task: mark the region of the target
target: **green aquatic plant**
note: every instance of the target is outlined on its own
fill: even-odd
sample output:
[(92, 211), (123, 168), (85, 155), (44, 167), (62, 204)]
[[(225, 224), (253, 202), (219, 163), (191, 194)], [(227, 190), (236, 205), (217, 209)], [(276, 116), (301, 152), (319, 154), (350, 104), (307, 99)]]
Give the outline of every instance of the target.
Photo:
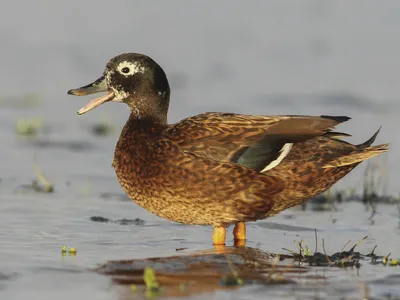
[(299, 252), (284, 248), (282, 250), (288, 251), (291, 255), (281, 254), (272, 254), (276, 257), (279, 256), (282, 260), (290, 258), (301, 263), (307, 263), (311, 266), (321, 266), (344, 267), (352, 267), (359, 268), (361, 265), (361, 261), (369, 261), (372, 265), (380, 264), (386, 266), (400, 266), (400, 259), (390, 259), (390, 253), (385, 256), (379, 256), (375, 254), (376, 245), (369, 254), (365, 254), (355, 251), (355, 248), (366, 240), (368, 236), (365, 236), (346, 252), (344, 248), (351, 242), (349, 241), (343, 246), (342, 250), (331, 255), (328, 255), (325, 249), (324, 239), (322, 239), (322, 243), (323, 253), (316, 251), (312, 254), (306, 250), (309, 248), (303, 247), (303, 241), (297, 242), (296, 240), (295, 243), (299, 248)]
[(129, 288), (131, 292), (136, 292), (137, 290), (137, 286), (135, 284), (131, 284), (130, 286), (129, 284)]
[(392, 266), (400, 266), (400, 259), (390, 259), (389, 265)]
[(61, 250), (61, 252), (62, 256), (66, 256), (68, 252), (69, 256), (76, 256), (76, 253), (77, 251), (75, 247), (70, 247), (67, 251), (67, 247), (66, 245), (62, 245)]
[(179, 290), (182, 292), (184, 292), (186, 289), (187, 284), (184, 283), (180, 283), (182, 284), (179, 284)]
[(152, 268), (148, 267), (146, 268), (145, 268), (143, 277), (146, 287), (146, 289), (151, 290), (158, 289), (159, 287), (159, 285), (156, 280), (156, 274), (154, 270)]
[(35, 170), (37, 178), (37, 179), (32, 182), (32, 187), (35, 191), (47, 193), (51, 193), (54, 192), (54, 185), (48, 181), (46, 177), (44, 176), (38, 163), (35, 160), (34, 165)]
[(16, 132), (18, 135), (31, 137), (37, 135), (39, 130), (44, 127), (44, 122), (42, 118), (21, 118), (17, 120), (16, 127)]
[[(308, 257), (313, 255), (312, 252), (305, 243), (304, 240), (299, 241), (299, 242), (294, 240), (293, 242), (298, 246), (299, 250), (299, 252), (294, 251), (286, 248), (281, 248), (284, 250), (292, 254), (292, 255), (300, 260), (305, 257)], [(305, 245), (303, 248), (303, 244)]]
[(156, 275), (155, 270), (149, 267), (146, 267), (143, 274), (143, 277), (146, 289), (145, 294), (146, 298), (151, 299), (159, 295), (160, 291), (160, 287), (159, 284), (156, 279)]
[(229, 258), (228, 254), (225, 253), (225, 257), (229, 268), (231, 272), (231, 276), (225, 276), (221, 278), (221, 284), (224, 285), (230, 286), (231, 285), (243, 285), (244, 283), (244, 281), (238, 274), (234, 269), (233, 265)]

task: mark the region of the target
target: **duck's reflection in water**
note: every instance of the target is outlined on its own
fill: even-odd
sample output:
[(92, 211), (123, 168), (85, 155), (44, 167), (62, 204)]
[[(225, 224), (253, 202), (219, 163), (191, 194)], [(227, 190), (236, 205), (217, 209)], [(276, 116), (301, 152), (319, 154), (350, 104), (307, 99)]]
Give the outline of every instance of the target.
[[(140, 294), (152, 293), (167, 297), (174, 296), (186, 296), (219, 290), (236, 289), (244, 285), (253, 284), (269, 285), (274, 284), (296, 284), (296, 278), (303, 274), (308, 272), (308, 268), (294, 264), (280, 263), (278, 257), (268, 252), (255, 248), (248, 247), (244, 245), (231, 247), (217, 246), (211, 249), (200, 250), (192, 252), (188, 250), (180, 251), (180, 255), (173, 256), (117, 261), (110, 261), (99, 267), (96, 271), (102, 274), (109, 275), (114, 283), (128, 286)], [(154, 275), (154, 280), (159, 288), (150, 292), (146, 287), (145, 278), (145, 273)]]

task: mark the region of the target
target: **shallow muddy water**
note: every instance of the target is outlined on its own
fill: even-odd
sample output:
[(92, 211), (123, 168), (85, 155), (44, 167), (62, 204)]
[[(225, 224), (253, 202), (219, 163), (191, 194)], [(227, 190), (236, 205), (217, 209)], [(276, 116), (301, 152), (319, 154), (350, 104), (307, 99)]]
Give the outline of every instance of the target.
[[(129, 299), (146, 297), (140, 293), (131, 293), (127, 287), (112, 283), (111, 277), (91, 271), (110, 260), (137, 259), (178, 255), (176, 249), (185, 248), (184, 254), (211, 248), (211, 227), (181, 225), (160, 219), (141, 209), (123, 195), (111, 166), (114, 147), (128, 111), (124, 105), (107, 104), (83, 116), (77, 116), (76, 112), (90, 97), (79, 98), (66, 95), (67, 90), (89, 83), (100, 76), (108, 59), (122, 52), (139, 52), (148, 54), (161, 64), (170, 79), (172, 94), (169, 117), (171, 122), (203, 111), (223, 111), (264, 114), (316, 114), (349, 115), (353, 119), (338, 128), (353, 135), (348, 141), (358, 143), (367, 139), (382, 125), (377, 143), (391, 142), (391, 153), (375, 161), (384, 183), (381, 191), (397, 197), (399, 169), (398, 149), (400, 141), (398, 132), (400, 60), (400, 3), (395, 1), (354, 1), (350, 4), (340, 1), (258, 1), (250, 5), (244, 2), (178, 1), (150, 3), (126, 1), (71, 1), (62, 3), (43, 1), (4, 1), (0, 16), (1, 57), (0, 128), (0, 299)], [(338, 251), (350, 240), (349, 247), (365, 236), (369, 236), (356, 250), (367, 254), (377, 245), (376, 254), (400, 258), (400, 213), (395, 205), (377, 205), (375, 216), (360, 203), (352, 201), (336, 205), (337, 210), (319, 211), (294, 209), (267, 220), (249, 224), (247, 246), (268, 252), (285, 253), (281, 248), (298, 249), (292, 241), (304, 239), (314, 251), (314, 229), (318, 230), (319, 250), (323, 238), (328, 255)], [(249, 284), (237, 290), (221, 290), (188, 296), (198, 299), (308, 299), (360, 299), (366, 292), (378, 298), (388, 294), (400, 297), (400, 267), (388, 267), (362, 262), (359, 270), (352, 268), (316, 267), (307, 269), (307, 274), (326, 278), (313, 281), (300, 276), (293, 279), (295, 283), (284, 285)], [(54, 187), (54, 193), (39, 193), (28, 187), (36, 179), (35, 160)], [(355, 187), (360, 193), (366, 162), (336, 185), (336, 190)], [(43, 124), (35, 137), (17, 135), (17, 125), (28, 118), (39, 118)], [(112, 125), (110, 135), (100, 136), (93, 134), (93, 125), (105, 122)], [(78, 249), (75, 256), (61, 255), (61, 245)], [(91, 217), (105, 217), (111, 222), (94, 222)]]

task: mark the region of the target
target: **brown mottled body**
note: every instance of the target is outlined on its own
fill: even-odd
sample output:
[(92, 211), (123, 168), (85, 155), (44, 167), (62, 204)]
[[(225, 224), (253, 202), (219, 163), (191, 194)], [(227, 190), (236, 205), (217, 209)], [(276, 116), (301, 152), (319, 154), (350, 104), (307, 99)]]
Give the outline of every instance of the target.
[(256, 171), (232, 163), (228, 161), (223, 162), (201, 156), (194, 153), (182, 150), (177, 143), (170, 140), (166, 136), (166, 126), (152, 126), (151, 122), (136, 119), (131, 115), (121, 134), (121, 137), (116, 147), (113, 164), (119, 181), (125, 192), (138, 204), (149, 211), (161, 217), (174, 221), (189, 224), (208, 224), (216, 226), (233, 223), (249, 217), (257, 218), (259, 214), (270, 209), (273, 204), (272, 199), (266, 199), (267, 195), (276, 193), (283, 188), (283, 182), (278, 178), (263, 175)]
[[(210, 225), (217, 227), (239, 222), (261, 219), (276, 214), (285, 209), (301, 203), (326, 190), (355, 167), (359, 162), (335, 168), (324, 168), (325, 164), (342, 156), (351, 156), (353, 153), (366, 150), (340, 140), (321, 135), (304, 142), (295, 143), (292, 149), (282, 162), (275, 167), (263, 173), (232, 163), (233, 158), (240, 148), (258, 141), (261, 136), (278, 134), (271, 127), (276, 125), (281, 135), (287, 134), (277, 124), (290, 118), (291, 123), (297, 117), (275, 116), (269, 117), (211, 113), (193, 119), (189, 118), (173, 125), (156, 125), (150, 120), (139, 120), (131, 115), (122, 132), (116, 148), (113, 165), (120, 183), (126, 193), (138, 204), (149, 211), (163, 218), (182, 223)], [(245, 116), (247, 121), (253, 118), (258, 122), (249, 122), (245, 128), (240, 122)], [(311, 119), (319, 119), (319, 117), (303, 117), (300, 122)], [(215, 132), (213, 123), (219, 128)], [(192, 139), (186, 137), (193, 132)], [(365, 158), (371, 155), (366, 152)], [(235, 126), (242, 130), (234, 130)]]
[(341, 116), (255, 116), (226, 113), (205, 113), (185, 119), (175, 124), (167, 124), (170, 90), (167, 78), (161, 67), (148, 56), (129, 52), (111, 59), (107, 65), (103, 76), (89, 85), (68, 92), (74, 95), (83, 95), (107, 90), (107, 94), (91, 101), (77, 113), (82, 114), (108, 101), (123, 102), (130, 106), (131, 114), (123, 129), (115, 150), (113, 165), (122, 188), (133, 201), (154, 214), (170, 220), (187, 224), (205, 224), (214, 226), (213, 243), (225, 244), (226, 225), (235, 224), (234, 235), (240, 246), (247, 235), (244, 222), (266, 218), (294, 205), (299, 204), (324, 191), (349, 172), (362, 161), (387, 151), (388, 145), (371, 146), (378, 132), (362, 145), (353, 145), (339, 139), (347, 134), (331, 132), (335, 126), (350, 118)]

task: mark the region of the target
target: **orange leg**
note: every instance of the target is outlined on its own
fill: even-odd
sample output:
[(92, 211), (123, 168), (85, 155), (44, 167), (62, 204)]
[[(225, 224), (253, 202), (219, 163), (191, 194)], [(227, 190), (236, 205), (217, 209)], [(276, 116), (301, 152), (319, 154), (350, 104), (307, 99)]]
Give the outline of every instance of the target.
[(222, 226), (218, 227), (214, 227), (213, 237), (213, 245), (225, 245), (226, 234), (226, 230), (225, 226)]
[(233, 232), (235, 243), (235, 245), (237, 241), (245, 241), (246, 239), (246, 226), (244, 222), (238, 222), (237, 224), (236, 222)]

